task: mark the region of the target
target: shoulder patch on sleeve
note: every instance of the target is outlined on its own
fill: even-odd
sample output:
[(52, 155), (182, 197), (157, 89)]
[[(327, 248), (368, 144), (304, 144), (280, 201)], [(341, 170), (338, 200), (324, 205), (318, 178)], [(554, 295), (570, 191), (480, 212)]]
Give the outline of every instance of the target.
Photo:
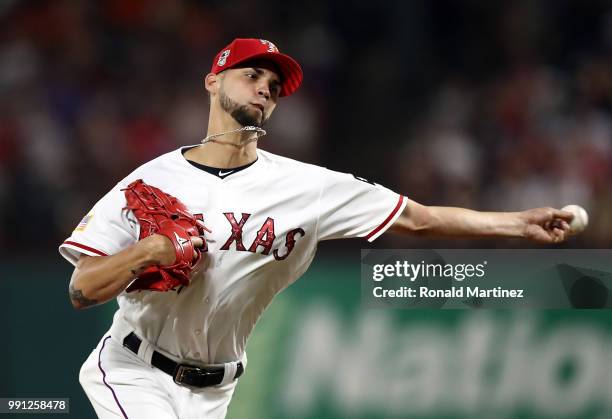
[(79, 223), (75, 229), (75, 231), (81, 232), (85, 230), (88, 224), (93, 217), (93, 212), (91, 212), (86, 215), (83, 218)]

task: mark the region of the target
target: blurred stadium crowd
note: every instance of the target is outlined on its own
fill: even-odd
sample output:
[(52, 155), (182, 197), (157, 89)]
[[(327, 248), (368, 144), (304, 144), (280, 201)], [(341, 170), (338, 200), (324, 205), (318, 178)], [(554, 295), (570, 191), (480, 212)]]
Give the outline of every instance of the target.
[(269, 151), (372, 179), (425, 204), (462, 206), (490, 210), (516, 210), (542, 205), (582, 204), (590, 211), (592, 227), (571, 245), (587, 247), (612, 247), (612, 4), (606, 1), (528, 0), (501, 2), (475, 1), (388, 1), (383, 7), (376, 2), (336, 1), (288, 2), (277, 0), (261, 3), (246, 1), (103, 0), (13, 1), (0, 5), (0, 246), (5, 252), (20, 252), (34, 241), (41, 251), (53, 251), (103, 193), (139, 164), (181, 145), (196, 144), (206, 133), (208, 103), (202, 81), (216, 52), (235, 37), (260, 37), (268, 39), (302, 63), (306, 79), (298, 94), (281, 101), (259, 146)]

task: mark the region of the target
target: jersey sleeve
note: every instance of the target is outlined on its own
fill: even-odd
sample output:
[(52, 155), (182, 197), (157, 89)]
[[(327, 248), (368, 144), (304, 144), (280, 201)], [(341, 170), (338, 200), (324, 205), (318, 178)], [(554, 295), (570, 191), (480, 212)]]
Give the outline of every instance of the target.
[(75, 266), (81, 254), (93, 256), (105, 256), (115, 254), (137, 241), (139, 232), (138, 224), (131, 211), (125, 209), (126, 203), (124, 192), (120, 189), (124, 186), (122, 181), (97, 202), (76, 227), (69, 238), (64, 241), (59, 248), (60, 254)]
[(320, 199), (320, 212), (317, 232), (319, 241), (332, 239), (362, 237), (371, 242), (384, 233), (395, 221), (406, 206), (407, 199), (385, 187), (355, 176), (354, 175), (327, 170)]

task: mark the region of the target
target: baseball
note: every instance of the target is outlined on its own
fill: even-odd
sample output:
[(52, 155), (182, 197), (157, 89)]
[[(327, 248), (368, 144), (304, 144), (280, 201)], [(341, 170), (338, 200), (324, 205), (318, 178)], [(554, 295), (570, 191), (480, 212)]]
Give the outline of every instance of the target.
[(573, 220), (570, 223), (570, 234), (573, 235), (580, 233), (587, 227), (588, 223), (588, 214), (586, 210), (581, 206), (572, 204), (573, 205), (567, 205), (560, 209), (563, 211), (571, 212), (574, 216)]

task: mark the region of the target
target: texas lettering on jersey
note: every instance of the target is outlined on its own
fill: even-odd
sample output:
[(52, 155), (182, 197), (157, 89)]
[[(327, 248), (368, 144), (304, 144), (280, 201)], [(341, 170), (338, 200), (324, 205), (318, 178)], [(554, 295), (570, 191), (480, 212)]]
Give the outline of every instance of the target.
[[(255, 254), (261, 246), (261, 254), (268, 255), (272, 249), (273, 243), (276, 237), (274, 223), (274, 219), (269, 216), (258, 231), (256, 237), (247, 250), (243, 242), (243, 229), (247, 221), (252, 214), (242, 212), (240, 221), (237, 221), (234, 213), (225, 211), (224, 215), (231, 227), (231, 234), (220, 249), (225, 251), (230, 250), (230, 247), (234, 242), (236, 251), (249, 251)], [(286, 233), (284, 249), (281, 254), (280, 249), (273, 249), (273, 255), (276, 261), (280, 261), (286, 259), (294, 248), (297, 237), (306, 235), (304, 229), (300, 228), (295, 228)]]

